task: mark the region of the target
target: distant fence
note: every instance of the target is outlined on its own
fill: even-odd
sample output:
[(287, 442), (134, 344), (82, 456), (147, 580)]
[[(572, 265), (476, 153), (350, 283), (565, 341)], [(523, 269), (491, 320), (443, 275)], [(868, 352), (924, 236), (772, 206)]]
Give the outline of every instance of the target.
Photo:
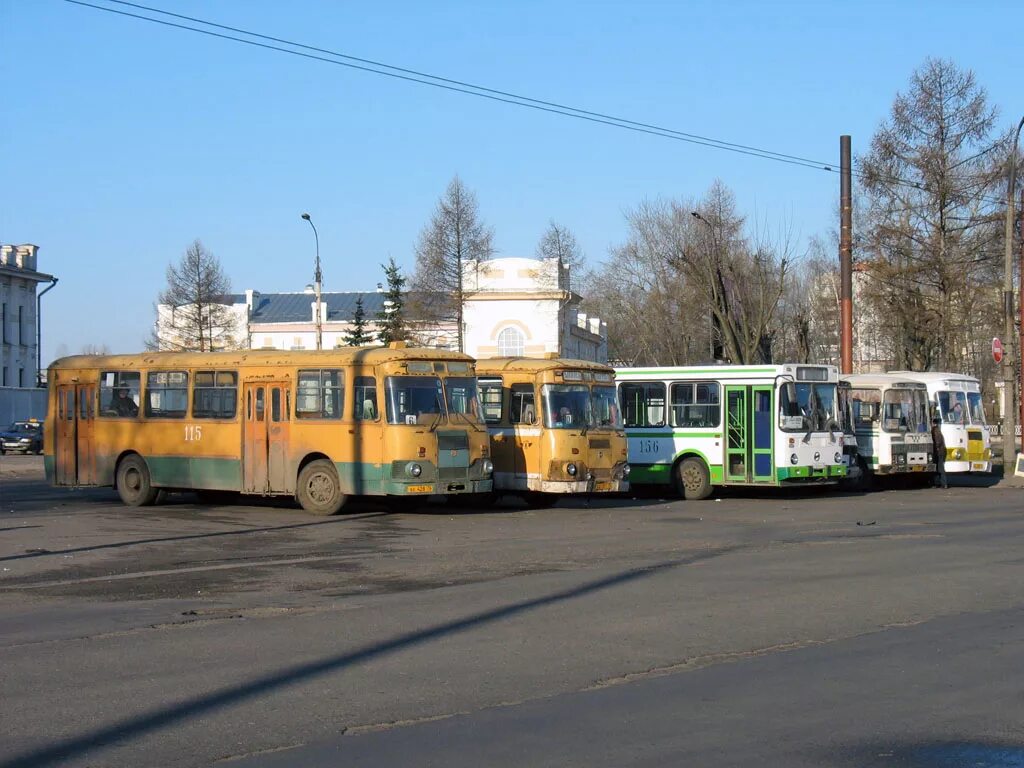
[(43, 388), (22, 388), (0, 387), (0, 428), (5, 427), (15, 421), (35, 418), (41, 420), (45, 418), (47, 405), (47, 390)]
[[(991, 425), (991, 435), (994, 437), (998, 436), (1002, 436), (1002, 425), (998, 423)], [(1015, 427), (1015, 434), (1017, 437), (1021, 436), (1022, 425), (1018, 423)]]

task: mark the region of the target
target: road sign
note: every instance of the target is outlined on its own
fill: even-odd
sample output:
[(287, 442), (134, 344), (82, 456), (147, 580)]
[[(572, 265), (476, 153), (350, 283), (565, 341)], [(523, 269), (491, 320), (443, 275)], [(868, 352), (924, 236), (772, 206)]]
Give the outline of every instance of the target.
[(1004, 350), (1002, 343), (998, 337), (994, 337), (992, 341), (992, 355), (995, 362), (1000, 363), (1003, 359)]

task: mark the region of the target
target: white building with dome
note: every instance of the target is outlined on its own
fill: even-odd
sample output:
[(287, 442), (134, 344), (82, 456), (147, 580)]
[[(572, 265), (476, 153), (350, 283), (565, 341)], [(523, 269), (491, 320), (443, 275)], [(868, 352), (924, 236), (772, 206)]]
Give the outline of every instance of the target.
[[(607, 324), (579, 310), (583, 298), (569, 289), (569, 269), (556, 260), (511, 257), (467, 262), (464, 266), (464, 351), (475, 358), (511, 355), (537, 357), (550, 354), (607, 363)], [(230, 334), (241, 348), (278, 349), (316, 349), (316, 298), (308, 293), (264, 293), (251, 289), (225, 297), (225, 304), (230, 307), (238, 327)], [(365, 314), (372, 332), (378, 313), (384, 310), (384, 295), (380, 290), (371, 292), (323, 292), (321, 298), (322, 348), (344, 346), (358, 299), (362, 299)], [(437, 323), (406, 315), (410, 330), (418, 344), (453, 349), (458, 345), (455, 321)], [(157, 338), (163, 340), (174, 338), (172, 307), (158, 306)]]

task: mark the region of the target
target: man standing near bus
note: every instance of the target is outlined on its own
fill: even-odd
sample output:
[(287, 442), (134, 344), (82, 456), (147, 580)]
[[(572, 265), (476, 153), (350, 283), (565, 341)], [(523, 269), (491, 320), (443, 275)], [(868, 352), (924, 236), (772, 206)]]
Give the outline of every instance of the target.
[(932, 419), (932, 427), (931, 432), (936, 469), (939, 486), (944, 489), (948, 488), (947, 479), (944, 465), (946, 456), (946, 447), (944, 438), (941, 431), (941, 418), (937, 416)]

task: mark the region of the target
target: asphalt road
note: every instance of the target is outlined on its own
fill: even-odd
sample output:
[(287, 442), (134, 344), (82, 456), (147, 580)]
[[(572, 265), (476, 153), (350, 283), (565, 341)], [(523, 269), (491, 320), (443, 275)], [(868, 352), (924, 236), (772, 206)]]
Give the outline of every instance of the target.
[(569, 502), (538, 512), (511, 505), (481, 513), (455, 513), (439, 504), (400, 514), (366, 504), (336, 518), (313, 518), (292, 505), (242, 502), (203, 507), (185, 494), (148, 509), (125, 509), (110, 490), (68, 491), (44, 486), (38, 457), (0, 458), (0, 765), (197, 766), (232, 760), (246, 766), (339, 765), (535, 766), (749, 765), (1024, 766), (1022, 563), (1024, 490), (984, 486), (858, 494), (738, 492), (695, 503), (649, 498)]

